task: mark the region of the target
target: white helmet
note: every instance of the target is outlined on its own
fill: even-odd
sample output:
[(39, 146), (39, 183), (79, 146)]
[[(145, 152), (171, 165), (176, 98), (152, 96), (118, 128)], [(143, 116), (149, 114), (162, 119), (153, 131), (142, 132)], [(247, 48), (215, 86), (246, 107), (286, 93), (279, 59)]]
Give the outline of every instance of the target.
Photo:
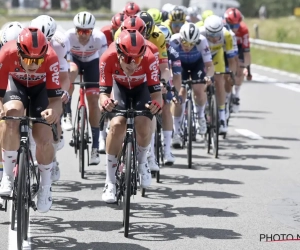
[(198, 27), (193, 23), (186, 23), (181, 27), (180, 32), (181, 38), (186, 41), (190, 43), (194, 43), (198, 42), (200, 35), (200, 31)]
[(54, 19), (51, 17), (47, 15), (40, 15), (31, 21), (30, 26), (35, 27), (39, 29), (43, 32), (47, 39), (51, 39), (52, 37), (56, 31), (57, 27), (57, 25)]
[(206, 18), (204, 22), (204, 26), (206, 30), (206, 33), (210, 36), (220, 36), (222, 32), (223, 28), (223, 23), (222, 19), (218, 16), (214, 15), (211, 15)]
[(80, 13), (76, 14), (73, 20), (73, 22), (76, 28), (89, 29), (93, 29), (95, 25), (96, 20), (94, 16), (90, 13), (85, 11), (81, 12), (78, 12)]
[(23, 29), (24, 28), (22, 24), (18, 22), (13, 22), (6, 24), (1, 33), (1, 41), (3, 45), (8, 42), (12, 40), (16, 40), (18, 38), (19, 34)]

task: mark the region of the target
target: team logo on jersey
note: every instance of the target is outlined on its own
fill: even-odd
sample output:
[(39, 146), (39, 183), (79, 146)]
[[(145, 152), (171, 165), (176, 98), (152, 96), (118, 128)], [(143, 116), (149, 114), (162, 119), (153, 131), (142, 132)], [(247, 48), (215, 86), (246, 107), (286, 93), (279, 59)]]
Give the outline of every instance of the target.
[(206, 52), (210, 52), (208, 51), (210, 50), (208, 46), (205, 46), (207, 47), (203, 50)]

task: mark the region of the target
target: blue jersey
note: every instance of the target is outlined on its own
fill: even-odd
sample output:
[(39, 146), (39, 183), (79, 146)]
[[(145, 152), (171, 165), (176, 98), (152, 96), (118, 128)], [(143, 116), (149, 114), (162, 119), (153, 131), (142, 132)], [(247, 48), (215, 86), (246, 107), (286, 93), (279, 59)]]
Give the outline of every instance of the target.
[(168, 56), (169, 66), (172, 70), (173, 75), (180, 74), (181, 74), (182, 69), (181, 66), (181, 61), (179, 55), (179, 53), (170, 45), (167, 50)]

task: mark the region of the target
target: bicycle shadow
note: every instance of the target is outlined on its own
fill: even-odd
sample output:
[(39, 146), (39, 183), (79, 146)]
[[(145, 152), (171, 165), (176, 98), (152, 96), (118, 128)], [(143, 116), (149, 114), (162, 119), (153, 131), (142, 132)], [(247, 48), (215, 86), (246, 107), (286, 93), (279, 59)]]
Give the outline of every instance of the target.
[(157, 203), (132, 203), (131, 209), (130, 213), (132, 217), (147, 219), (172, 218), (184, 215), (189, 217), (194, 216), (220, 217), (238, 217), (238, 214), (234, 213), (235, 212), (226, 211), (222, 209), (202, 207), (175, 207), (171, 204)]
[(161, 187), (151, 187), (147, 188), (145, 197), (149, 199), (164, 200), (171, 200), (183, 198), (197, 198), (204, 197), (216, 199), (233, 199), (240, 198), (241, 196), (234, 194), (226, 192), (215, 191), (199, 190), (176, 190), (168, 187), (164, 187), (160, 186)]
[(164, 223), (142, 222), (137, 223), (131, 223), (130, 227), (129, 238), (136, 240), (143, 241), (169, 241), (188, 238), (198, 238), (202, 237), (210, 239), (240, 239), (242, 234), (237, 233), (232, 230), (224, 229), (210, 228), (192, 227), (180, 228), (170, 224)]
[(247, 160), (251, 159), (256, 160), (262, 159), (279, 160), (283, 160), (290, 159), (290, 157), (275, 155), (267, 155), (249, 154), (244, 154), (226, 153), (222, 153), (224, 154), (220, 154), (219, 158), (221, 159), (234, 160)]
[(193, 169), (197, 170), (208, 171), (214, 171), (233, 170), (240, 170), (257, 171), (268, 170), (268, 168), (260, 166), (254, 165), (244, 165), (238, 164), (240, 165), (228, 164), (223, 164), (215, 162), (200, 162), (202, 163), (198, 163), (194, 164)]
[(78, 221), (74, 220), (70, 221), (66, 221), (62, 218), (52, 216), (44, 217), (39, 216), (35, 216), (31, 218), (30, 228), (31, 226), (31, 235), (38, 235), (45, 234), (49, 235), (59, 233), (63, 233), (69, 230), (81, 232), (95, 231), (108, 232), (116, 230), (119, 230), (123, 227), (121, 222), (109, 221), (96, 221), (98, 220), (90, 221)]
[(78, 239), (73, 238), (69, 237), (55, 236), (39, 236), (35, 237), (31, 237), (31, 248), (34, 249), (60, 250), (72, 248), (78, 250), (116, 250), (120, 249), (125, 250), (151, 250), (136, 244), (130, 243), (118, 243), (100, 242), (102, 241), (96, 242), (92, 242), (88, 243), (84, 242), (79, 242)]
[(104, 187), (104, 181), (103, 183), (99, 182), (93, 183), (85, 183), (76, 181), (66, 180), (60, 180), (58, 181), (53, 183), (52, 188), (54, 193), (61, 193), (76, 192), (80, 191), (84, 189), (91, 190), (96, 190)]
[(250, 110), (240, 110), (239, 113), (243, 113), (241, 114), (245, 113), (249, 114), (247, 113), (263, 114), (272, 114), (272, 112), (264, 111)]

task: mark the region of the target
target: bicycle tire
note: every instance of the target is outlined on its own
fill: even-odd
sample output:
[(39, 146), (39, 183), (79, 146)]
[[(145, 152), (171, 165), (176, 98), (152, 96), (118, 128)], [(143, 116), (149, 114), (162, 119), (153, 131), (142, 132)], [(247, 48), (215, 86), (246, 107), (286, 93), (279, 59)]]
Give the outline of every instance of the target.
[[(156, 160), (159, 167), (160, 169), (160, 167), (163, 162), (161, 160), (161, 146), (162, 148), (161, 141), (161, 128), (159, 123), (157, 121), (157, 126), (155, 136), (155, 142), (156, 148), (155, 146), (156, 156)], [(160, 180), (160, 171), (156, 171), (155, 174), (157, 184)]]
[(127, 239), (128, 238), (129, 228), (130, 208), (131, 187), (131, 174), (132, 154), (132, 149), (133, 145), (132, 142), (128, 142), (126, 146), (126, 153), (125, 151), (126, 157), (126, 162), (125, 167), (126, 165), (125, 180), (125, 190), (124, 194), (125, 194), (123, 206), (123, 215), (124, 231), (124, 235)]
[(213, 144), (212, 149), (213, 147), (213, 153), (216, 159), (217, 157), (218, 159), (219, 143), (219, 119), (218, 108), (217, 104), (216, 97), (214, 94), (211, 98), (211, 113), (213, 129), (211, 129), (212, 134), (211, 137)]
[(188, 164), (188, 168), (191, 168), (192, 166), (192, 150), (193, 132), (193, 128), (192, 105), (192, 101), (190, 100), (188, 100), (187, 107), (187, 121), (188, 131), (187, 133), (188, 137), (187, 144)]
[(81, 178), (84, 179), (84, 172), (85, 168), (84, 163), (85, 165), (85, 159), (84, 155), (85, 151), (85, 135), (86, 117), (86, 109), (83, 105), (81, 108), (80, 106), (80, 112), (79, 110), (80, 118), (80, 138), (79, 155), (79, 163), (81, 171)]
[[(31, 197), (29, 193), (31, 189), (30, 184), (30, 178), (28, 178), (29, 174), (29, 166), (27, 165), (26, 167), (26, 171), (27, 173), (24, 180), (25, 182), (25, 201), (27, 205), (26, 207), (25, 205), (24, 222), (23, 235), (23, 239), (26, 240), (28, 239), (29, 219), (30, 213), (30, 202)], [(25, 162), (29, 163), (29, 162), (26, 158)]]
[(18, 250), (22, 250), (23, 245), (24, 231), (25, 207), (23, 193), (26, 187), (25, 186), (25, 181), (26, 175), (25, 177), (26, 163), (26, 154), (23, 147), (20, 150), (18, 166), (18, 177), (17, 198), (17, 246)]

